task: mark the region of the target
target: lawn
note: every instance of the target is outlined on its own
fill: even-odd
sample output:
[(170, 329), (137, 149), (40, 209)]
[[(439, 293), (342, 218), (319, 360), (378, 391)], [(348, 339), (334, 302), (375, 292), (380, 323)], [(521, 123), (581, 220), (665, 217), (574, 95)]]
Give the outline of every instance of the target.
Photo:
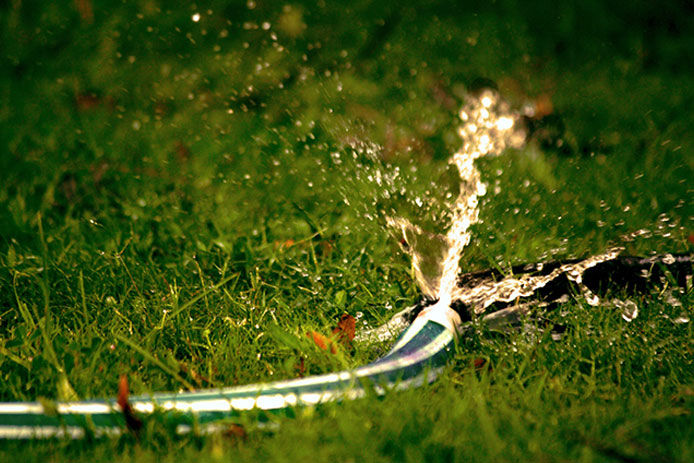
[[(331, 355), (305, 335), (312, 331), (328, 334), (345, 312), (356, 318), (358, 330), (374, 327), (421, 298), (409, 262), (385, 218), (406, 217), (434, 234), (446, 232), (446, 197), (458, 191), (447, 160), (460, 146), (458, 112), (468, 91), (491, 84), (516, 108), (533, 103), (544, 116), (529, 120), (527, 145), (478, 163), (487, 186), (473, 240), (460, 263), (464, 271), (588, 255), (618, 244), (629, 254), (693, 253), (694, 187), (694, 14), (685, 2), (637, 2), (626, 9), (617, 2), (584, 1), (578, 7), (507, 0), (474, 6), (431, 0), (405, 6), (389, 2), (203, 2), (183, 7), (154, 0), (90, 2), (90, 0), (0, 3), (0, 401), (113, 397), (124, 374), (133, 393), (240, 385), (356, 367), (382, 355), (390, 344), (360, 343)], [(694, 290), (663, 283), (639, 298), (616, 292), (595, 308), (578, 295), (557, 310), (528, 320), (522, 328), (501, 336), (482, 326), (461, 341), (445, 373), (428, 387), (302, 410), (259, 429), (250, 416), (242, 429), (202, 436), (175, 436), (159, 420), (150, 421), (140, 435), (94, 441), (0, 442), (0, 460), (107, 461), (694, 461), (694, 322)], [(637, 319), (626, 322), (609, 300), (631, 298), (640, 307)], [(546, 327), (554, 323), (567, 329), (558, 341)], [(623, 235), (647, 229), (639, 239), (623, 242)]]

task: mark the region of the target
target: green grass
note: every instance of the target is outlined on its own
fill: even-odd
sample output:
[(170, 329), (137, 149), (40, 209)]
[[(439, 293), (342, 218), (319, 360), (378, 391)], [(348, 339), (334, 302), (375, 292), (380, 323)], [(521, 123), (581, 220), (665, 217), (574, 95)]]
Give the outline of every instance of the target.
[[(114, 396), (120, 375), (127, 373), (133, 393), (228, 385), (295, 377), (302, 358), (308, 374), (359, 365), (379, 355), (387, 346), (358, 345), (353, 353), (334, 356), (317, 349), (304, 335), (312, 329), (327, 333), (345, 311), (372, 327), (419, 298), (408, 261), (383, 225), (386, 215), (404, 215), (441, 233), (442, 199), (448, 190), (446, 159), (458, 148), (456, 113), (466, 89), (482, 78), (492, 80), (515, 105), (548, 93), (560, 122), (561, 149), (536, 134), (525, 148), (479, 164), (490, 189), (483, 201), (482, 219), (461, 264), (468, 270), (599, 252), (631, 231), (647, 227), (654, 235), (625, 244), (629, 253), (692, 252), (694, 162), (691, 15), (674, 3), (656, 8), (645, 2), (628, 10), (587, 1), (577, 10), (559, 5), (536, 9), (521, 2), (505, 1), (479, 8), (451, 6), (450, 2), (423, 2), (415, 8), (356, 2), (323, 6), (258, 2), (252, 10), (243, 3), (212, 2), (169, 11), (162, 1), (95, 3), (93, 23), (80, 19), (73, 2), (0, 4), (0, 172), (0, 400)], [(470, 339), (462, 339), (453, 362), (440, 380), (425, 388), (297, 412), (297, 418), (279, 418), (277, 428), (249, 429), (247, 440), (222, 435), (175, 437), (155, 420), (141, 437), (93, 442), (0, 443), (0, 459), (72, 461), (316, 460), (355, 461), (694, 461), (694, 326), (672, 323), (682, 312), (692, 315), (693, 292), (675, 293), (682, 306), (666, 303), (668, 287), (660, 287), (638, 301), (640, 317), (628, 324), (610, 307), (592, 308), (579, 297), (548, 317), (567, 326), (566, 336), (556, 343), (542, 324), (501, 337), (482, 328)], [(474, 370), (476, 358), (485, 358), (490, 369)], [(417, 197), (430, 203), (421, 210), (415, 206)], [(381, 187), (373, 179), (378, 173), (387, 176)], [(353, 158), (353, 145), (367, 149)]]

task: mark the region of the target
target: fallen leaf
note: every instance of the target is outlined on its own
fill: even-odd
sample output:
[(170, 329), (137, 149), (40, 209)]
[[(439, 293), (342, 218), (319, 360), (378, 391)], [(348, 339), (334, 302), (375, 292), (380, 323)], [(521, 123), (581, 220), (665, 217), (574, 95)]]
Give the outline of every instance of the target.
[(97, 108), (102, 102), (100, 97), (94, 93), (78, 93), (75, 97), (75, 101), (78, 111), (88, 111)]
[(351, 348), (352, 344), (351, 343), (355, 336), (356, 332), (356, 319), (352, 316), (346, 313), (342, 315), (342, 316), (336, 327), (332, 331), (332, 336), (329, 337), (315, 331), (312, 331), (306, 334), (319, 348), (326, 351), (329, 349), (332, 354), (337, 353), (337, 346), (336, 342), (347, 348)]
[(128, 429), (134, 432), (138, 432), (142, 427), (143, 423), (135, 414), (129, 402), (129, 387), (127, 377), (126, 375), (122, 375), (119, 381), (117, 402), (121, 409)]
[(337, 325), (337, 327), (333, 329), (333, 333), (336, 337), (339, 342), (346, 346), (350, 345), (355, 336), (356, 332), (356, 319), (352, 316), (346, 313), (341, 316), (341, 318)]
[(537, 96), (535, 100), (535, 118), (540, 119), (549, 115), (553, 113), (554, 111), (553, 103), (549, 94), (544, 93)]
[(130, 406), (128, 401), (129, 393), (129, 387), (127, 377), (126, 375), (122, 375), (119, 380), (118, 391), (117, 402), (120, 407), (124, 409)]
[(221, 433), (226, 437), (235, 438), (245, 440), (247, 439), (247, 433), (244, 428), (244, 427), (238, 424), (234, 424), (232, 423), (227, 426)]
[(329, 348), (331, 353), (336, 354), (337, 350), (333, 341), (328, 337), (315, 331), (310, 331), (307, 335), (319, 348), (327, 351)]
[(295, 370), (296, 369), (298, 377), (304, 377), (306, 372), (305, 364), (304, 362), (304, 358), (300, 356), (299, 361), (295, 366)]
[(492, 371), (492, 367), (490, 363), (484, 358), (475, 358), (473, 361), (473, 366), (476, 371), (481, 371), (486, 369), (488, 371)]

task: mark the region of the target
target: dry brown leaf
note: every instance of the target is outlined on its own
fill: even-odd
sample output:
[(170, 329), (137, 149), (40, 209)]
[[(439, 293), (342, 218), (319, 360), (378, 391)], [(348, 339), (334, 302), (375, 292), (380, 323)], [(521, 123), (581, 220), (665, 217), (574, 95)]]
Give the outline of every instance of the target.
[(230, 424), (221, 432), (225, 437), (238, 439), (245, 440), (247, 439), (247, 433), (242, 425), (236, 424)]
[(332, 331), (338, 341), (344, 346), (349, 346), (354, 338), (356, 333), (356, 319), (352, 316), (346, 313), (342, 315), (342, 316), (336, 327)]
[(351, 343), (355, 336), (356, 332), (356, 319), (352, 316), (346, 313), (342, 315), (342, 316), (336, 327), (332, 331), (332, 336), (329, 337), (315, 331), (312, 331), (306, 334), (319, 348), (326, 351), (329, 349), (332, 354), (337, 353), (337, 349), (338, 343), (346, 348), (351, 348), (352, 344)]
[(299, 357), (299, 361), (295, 366), (295, 368), (297, 372), (298, 377), (304, 377), (306, 373), (306, 369), (304, 359), (303, 357)]
[(553, 103), (550, 94), (542, 93), (536, 97), (535, 102), (535, 113), (534, 117), (537, 119), (541, 119), (553, 113), (554, 111)]
[(485, 369), (488, 371), (492, 370), (491, 364), (488, 363), (486, 359), (482, 358), (475, 358), (473, 361), (473, 366), (476, 371), (481, 371)]
[(331, 353), (335, 354), (337, 351), (335, 344), (330, 338), (322, 334), (315, 331), (310, 331), (307, 335), (319, 348), (327, 351), (329, 348)]
[(117, 402), (121, 409), (128, 429), (134, 432), (139, 431), (142, 427), (143, 423), (135, 414), (129, 402), (129, 385), (126, 375), (122, 375), (119, 380)]

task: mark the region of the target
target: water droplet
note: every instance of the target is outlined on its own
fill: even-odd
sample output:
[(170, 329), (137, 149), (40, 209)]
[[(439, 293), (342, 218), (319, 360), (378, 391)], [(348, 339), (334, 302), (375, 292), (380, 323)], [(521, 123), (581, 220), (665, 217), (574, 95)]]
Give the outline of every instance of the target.
[(632, 300), (622, 301), (618, 299), (614, 299), (612, 302), (615, 307), (622, 310), (622, 317), (625, 321), (630, 322), (637, 318), (639, 312), (638, 307)]

